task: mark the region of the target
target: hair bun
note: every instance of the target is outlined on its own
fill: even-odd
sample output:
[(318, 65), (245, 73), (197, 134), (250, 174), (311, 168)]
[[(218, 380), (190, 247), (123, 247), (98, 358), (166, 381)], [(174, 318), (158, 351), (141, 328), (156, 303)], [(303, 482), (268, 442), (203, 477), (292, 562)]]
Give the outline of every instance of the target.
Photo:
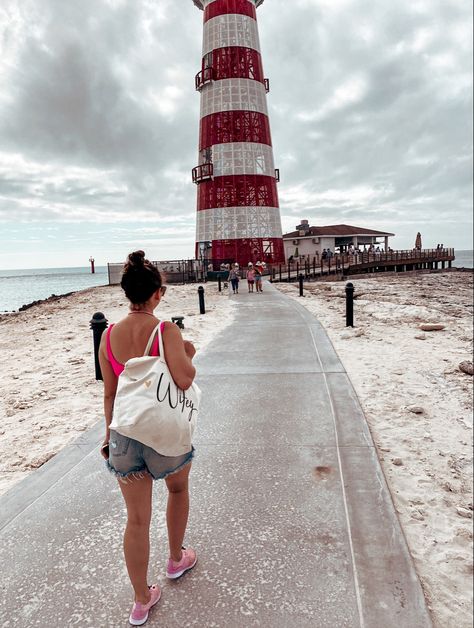
[(133, 304), (142, 304), (147, 302), (155, 291), (162, 286), (162, 277), (157, 267), (145, 258), (145, 254), (143, 250), (138, 250), (129, 254), (122, 273), (121, 285), (124, 290), (127, 297)]
[(138, 267), (143, 267), (144, 265), (145, 259), (145, 255), (144, 251), (140, 250), (139, 250), (129, 254), (128, 258), (128, 262), (130, 266), (137, 268)]

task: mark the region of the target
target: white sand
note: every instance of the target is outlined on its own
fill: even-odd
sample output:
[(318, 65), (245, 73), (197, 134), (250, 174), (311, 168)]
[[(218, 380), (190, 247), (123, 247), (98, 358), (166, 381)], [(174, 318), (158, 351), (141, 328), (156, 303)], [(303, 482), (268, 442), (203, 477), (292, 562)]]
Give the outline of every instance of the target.
[[(355, 330), (344, 328), (344, 283), (322, 282), (307, 285), (305, 299), (298, 298), (295, 284), (278, 286), (312, 311), (325, 327), (358, 393), (365, 411), (407, 540), (434, 616), (435, 625), (440, 628), (466, 628), (471, 626), (472, 583), (472, 520), (459, 514), (472, 515), (472, 377), (458, 371), (458, 362), (472, 359), (472, 273), (452, 273), (354, 279), (358, 298), (355, 303)], [(102, 417), (102, 383), (95, 382), (90, 319), (95, 311), (103, 311), (111, 323), (126, 314), (127, 305), (118, 286), (88, 289), (54, 303), (45, 303), (19, 314), (0, 317), (0, 348), (4, 366), (0, 378), (0, 494), (30, 473)], [(234, 310), (226, 294), (219, 295), (216, 284), (206, 284), (207, 314), (200, 317), (196, 286), (171, 286), (158, 311), (165, 320), (174, 315), (185, 315), (184, 337), (192, 340), (201, 351), (213, 336), (233, 320)], [(425, 332), (425, 340), (418, 340), (420, 322), (445, 322), (445, 331)], [(423, 414), (414, 414), (406, 409), (413, 404), (424, 408)], [(392, 463), (397, 457), (404, 462), (400, 467)]]
[[(33, 470), (43, 464), (69, 442), (102, 418), (102, 382), (95, 382), (92, 333), (88, 324), (95, 311), (103, 312), (109, 322), (116, 322), (128, 312), (128, 305), (121, 289), (115, 285), (81, 291), (55, 302), (47, 302), (20, 313), (0, 316), (0, 348), (3, 366), (0, 377), (0, 495)], [(233, 319), (232, 305), (226, 294), (217, 292), (217, 284), (205, 284), (206, 314), (200, 316), (197, 285), (170, 286), (156, 313), (166, 321), (177, 315), (185, 315), (183, 336), (194, 343), (198, 351), (202, 351), (212, 338)]]
[[(354, 330), (345, 327), (345, 282), (319, 282), (305, 285), (305, 298), (300, 298), (295, 284), (275, 284), (284, 292), (292, 296), (311, 311), (324, 326), (353, 384), (364, 409), (409, 547), (417, 568), (436, 626), (440, 628), (469, 628), (472, 624), (472, 517), (472, 376), (462, 373), (457, 367), (462, 360), (472, 360), (472, 273), (447, 272), (402, 276), (385, 276), (352, 280), (356, 289)], [(425, 322), (445, 323), (444, 331), (421, 332), (418, 325)], [(411, 413), (407, 408), (413, 405), (423, 407), (423, 414)], [(402, 465), (393, 464), (398, 457)]]

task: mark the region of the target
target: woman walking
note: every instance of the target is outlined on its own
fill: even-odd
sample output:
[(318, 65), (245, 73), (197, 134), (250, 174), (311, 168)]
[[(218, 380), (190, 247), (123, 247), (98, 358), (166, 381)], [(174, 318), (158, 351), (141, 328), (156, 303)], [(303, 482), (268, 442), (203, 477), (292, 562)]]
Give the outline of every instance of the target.
[(254, 270), (252, 262), (249, 262), (247, 271), (246, 275), (248, 286), (248, 291), (249, 293), (254, 291), (255, 277), (255, 270)]
[(257, 261), (256, 265), (255, 266), (255, 284), (256, 292), (263, 292), (262, 283), (263, 267), (260, 261)]
[[(130, 254), (124, 267), (121, 285), (130, 303), (130, 313), (103, 334), (99, 352), (99, 359), (104, 382), (104, 409), (106, 425), (106, 434), (101, 450), (109, 468), (117, 476), (127, 510), (127, 521), (123, 543), (126, 565), (135, 595), (135, 599), (129, 619), (130, 625), (141, 625), (147, 622), (149, 611), (160, 599), (161, 591), (159, 585), (148, 586), (149, 537), (152, 508), (152, 480), (165, 479), (168, 491), (168, 499), (166, 515), (168, 533), (169, 555), (166, 567), (167, 578), (176, 579), (195, 566), (197, 561), (196, 552), (191, 548), (186, 549), (182, 546), (188, 519), (189, 505), (188, 480), (194, 448), (185, 454), (177, 457), (163, 456), (151, 448), (110, 428), (119, 377), (127, 360), (143, 356), (148, 342), (159, 322), (153, 313), (166, 291), (159, 270), (146, 259), (142, 250)], [(196, 350), (190, 341), (184, 341), (177, 325), (163, 321), (160, 326), (166, 362), (175, 384), (184, 391), (191, 387), (195, 376), (195, 369), (192, 362)], [(149, 356), (159, 356), (158, 336), (154, 337)]]
[(238, 289), (240, 277), (239, 267), (238, 263), (235, 263), (233, 267), (231, 269), (229, 273), (229, 277), (228, 277), (231, 283), (233, 291), (234, 294), (238, 293)]

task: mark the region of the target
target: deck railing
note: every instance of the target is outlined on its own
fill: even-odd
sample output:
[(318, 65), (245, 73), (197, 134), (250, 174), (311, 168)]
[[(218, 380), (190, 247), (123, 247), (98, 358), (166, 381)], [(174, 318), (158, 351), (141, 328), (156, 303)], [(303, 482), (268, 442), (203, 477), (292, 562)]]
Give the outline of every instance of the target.
[(408, 268), (424, 268), (437, 267), (438, 263), (442, 263), (443, 267), (446, 262), (451, 263), (455, 258), (454, 248), (444, 248), (442, 249), (424, 249), (402, 250), (383, 252), (368, 252), (336, 254), (323, 258), (319, 255), (303, 258), (279, 265), (273, 265), (271, 270), (274, 281), (294, 281), (301, 273), (306, 279), (320, 277), (326, 275), (346, 275), (378, 269), (406, 270)]
[[(338, 274), (345, 275), (368, 271), (377, 269), (390, 268), (397, 270), (404, 270), (412, 267), (429, 268), (440, 263), (451, 263), (455, 258), (454, 249), (430, 249), (381, 252), (364, 252), (357, 254), (335, 254), (329, 258), (323, 259), (318, 255), (283, 264), (267, 264), (264, 274), (278, 281), (295, 281), (301, 273), (306, 279)], [(166, 283), (190, 283), (216, 280), (220, 276), (225, 279), (229, 269), (235, 260), (231, 259), (186, 259), (178, 260), (157, 261), (153, 262), (164, 275)], [(120, 283), (123, 263), (108, 263), (109, 285)], [(246, 267), (240, 267), (241, 278), (245, 278)]]

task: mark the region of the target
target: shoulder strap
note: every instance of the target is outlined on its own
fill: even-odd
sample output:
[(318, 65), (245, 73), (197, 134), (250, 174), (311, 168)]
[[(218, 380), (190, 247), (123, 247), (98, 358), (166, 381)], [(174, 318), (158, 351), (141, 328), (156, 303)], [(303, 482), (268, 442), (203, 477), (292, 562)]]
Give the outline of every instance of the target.
[(143, 355), (148, 356), (152, 346), (156, 333), (158, 332), (159, 337), (160, 349), (160, 355), (161, 357), (162, 347), (162, 342), (160, 330), (161, 321), (153, 330), (150, 336)]
[(164, 343), (163, 345), (162, 331), (164, 327), (165, 322), (163, 320), (158, 326), (158, 333), (159, 351), (160, 361), (161, 359), (165, 363)]

